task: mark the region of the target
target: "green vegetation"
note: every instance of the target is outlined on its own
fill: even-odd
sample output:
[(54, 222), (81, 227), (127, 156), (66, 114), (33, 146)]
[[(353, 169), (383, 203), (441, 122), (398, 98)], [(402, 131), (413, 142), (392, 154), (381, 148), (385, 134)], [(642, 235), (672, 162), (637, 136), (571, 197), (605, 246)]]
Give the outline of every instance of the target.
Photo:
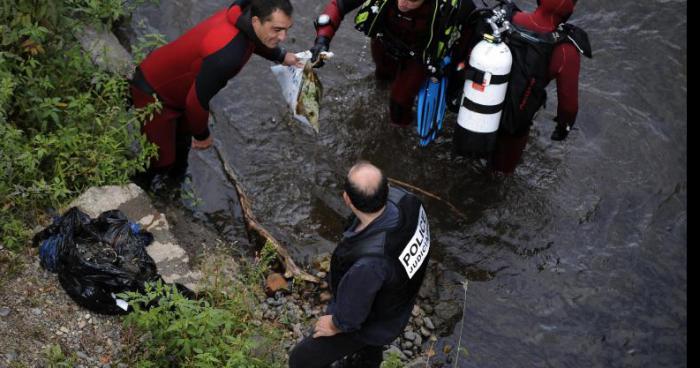
[(148, 285), (145, 294), (129, 293), (122, 295), (136, 310), (125, 317), (126, 330), (134, 332), (129, 345), (132, 350), (129, 366), (144, 367), (178, 366), (183, 367), (281, 367), (285, 365), (286, 353), (279, 343), (283, 337), (283, 329), (271, 322), (261, 321), (259, 307), (264, 294), (261, 285), (261, 277), (267, 270), (269, 258), (262, 256), (256, 264), (239, 266), (237, 270), (230, 270), (230, 263), (221, 257), (210, 257), (204, 266), (205, 284), (199, 300), (188, 300), (173, 287), (160, 283)]
[(60, 346), (55, 344), (51, 344), (44, 352), (44, 356), (46, 360), (46, 367), (51, 368), (70, 368), (75, 366), (77, 362), (76, 357), (72, 354), (67, 356), (62, 350)]
[[(131, 175), (143, 169), (156, 150), (137, 132), (141, 121), (157, 107), (151, 107), (149, 112), (128, 110), (128, 84), (124, 78), (98, 69), (81, 49), (74, 35), (84, 23), (99, 24), (109, 27), (132, 10), (121, 0), (0, 0), (0, 241), (5, 247), (16, 250), (25, 244), (32, 228), (53, 209), (62, 207), (78, 194), (90, 186), (125, 183)], [(128, 2), (134, 6), (139, 2)]]
[(400, 368), (404, 366), (404, 365), (398, 353), (390, 352), (387, 357), (381, 364), (381, 368)]

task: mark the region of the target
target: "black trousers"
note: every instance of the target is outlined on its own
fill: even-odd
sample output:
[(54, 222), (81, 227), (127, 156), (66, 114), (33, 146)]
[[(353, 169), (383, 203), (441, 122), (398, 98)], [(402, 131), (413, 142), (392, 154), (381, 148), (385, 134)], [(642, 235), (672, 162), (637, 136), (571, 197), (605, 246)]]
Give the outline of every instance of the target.
[(332, 363), (339, 361), (348, 355), (348, 358), (355, 353), (352, 359), (348, 359), (342, 367), (375, 368), (379, 367), (383, 358), (383, 347), (369, 345), (354, 338), (353, 334), (342, 333), (329, 337), (323, 337), (315, 338), (308, 336), (294, 347), (290, 353), (289, 360), (289, 368), (321, 368), (330, 367)]

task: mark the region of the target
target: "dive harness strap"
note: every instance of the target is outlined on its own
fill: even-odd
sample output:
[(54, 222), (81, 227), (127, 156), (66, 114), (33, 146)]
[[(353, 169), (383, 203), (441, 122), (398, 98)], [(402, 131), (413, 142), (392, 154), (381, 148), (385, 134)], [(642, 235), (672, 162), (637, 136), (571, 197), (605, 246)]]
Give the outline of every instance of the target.
[[(478, 84), (484, 84), (484, 77), (487, 72), (474, 68), (470, 66), (464, 73), (465, 80), (469, 79)], [(489, 84), (501, 84), (505, 83), (509, 81), (510, 73), (505, 75), (491, 75), (490, 79)]]
[[(496, 105), (483, 105), (475, 102), (465, 97), (462, 102), (462, 106), (471, 111), (487, 115), (498, 113), (503, 108), (505, 101), (502, 102)], [(470, 80), (477, 84), (484, 85), (484, 81), (486, 73), (483, 71), (470, 66), (464, 73), (465, 80)], [(505, 75), (491, 75), (487, 85), (495, 85), (507, 83), (510, 77), (510, 73)]]
[(504, 101), (496, 105), (485, 105), (479, 104), (465, 97), (463, 100), (462, 106), (471, 111), (476, 112), (482, 114), (489, 115), (497, 113), (502, 110), (504, 105)]

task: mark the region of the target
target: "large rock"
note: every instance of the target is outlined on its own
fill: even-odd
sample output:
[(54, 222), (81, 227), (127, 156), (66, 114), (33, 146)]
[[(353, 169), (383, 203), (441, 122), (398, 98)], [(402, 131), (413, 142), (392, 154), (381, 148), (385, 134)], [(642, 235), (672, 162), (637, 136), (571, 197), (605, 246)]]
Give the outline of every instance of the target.
[(128, 51), (121, 45), (115, 35), (110, 30), (98, 30), (90, 26), (86, 26), (74, 34), (84, 50), (90, 53), (91, 58), (96, 65), (103, 69), (123, 76), (130, 79), (133, 74), (135, 67), (132, 57)]
[(167, 220), (164, 214), (159, 212), (154, 208), (148, 195), (139, 187), (134, 184), (123, 186), (114, 186), (94, 187), (89, 189), (78, 198), (70, 204), (76, 206), (93, 218), (105, 211), (115, 209), (121, 210), (131, 221), (139, 223), (144, 229), (152, 233), (154, 237), (153, 243), (146, 248), (149, 255), (154, 259), (159, 273), (167, 283), (176, 282), (196, 291), (198, 282), (202, 276), (200, 272), (191, 270), (187, 254), (172, 234)]

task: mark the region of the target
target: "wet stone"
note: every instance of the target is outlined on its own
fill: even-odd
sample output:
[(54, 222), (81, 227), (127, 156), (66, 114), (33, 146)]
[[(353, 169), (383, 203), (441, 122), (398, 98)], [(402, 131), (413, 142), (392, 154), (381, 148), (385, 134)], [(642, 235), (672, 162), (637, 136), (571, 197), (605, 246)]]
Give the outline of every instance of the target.
[(419, 316), (421, 311), (419, 306), (418, 305), (414, 305), (414, 306), (411, 313), (413, 317), (417, 317)]
[(435, 327), (432, 321), (429, 317), (425, 317), (424, 319), (423, 317), (423, 322), (425, 323), (425, 327), (429, 329), (430, 330), (434, 330), (435, 328)]
[(416, 339), (417, 335), (415, 332), (411, 331), (408, 331), (404, 333), (404, 338), (405, 338), (410, 341), (412, 341)]
[(425, 328), (426, 327), (421, 327), (420, 330), (421, 335), (423, 335), (425, 337), (429, 337), (431, 334), (432, 333)]
[(422, 337), (420, 335), (416, 334), (416, 337), (414, 341), (413, 339), (413, 343), (418, 347), (420, 347), (422, 344)]

